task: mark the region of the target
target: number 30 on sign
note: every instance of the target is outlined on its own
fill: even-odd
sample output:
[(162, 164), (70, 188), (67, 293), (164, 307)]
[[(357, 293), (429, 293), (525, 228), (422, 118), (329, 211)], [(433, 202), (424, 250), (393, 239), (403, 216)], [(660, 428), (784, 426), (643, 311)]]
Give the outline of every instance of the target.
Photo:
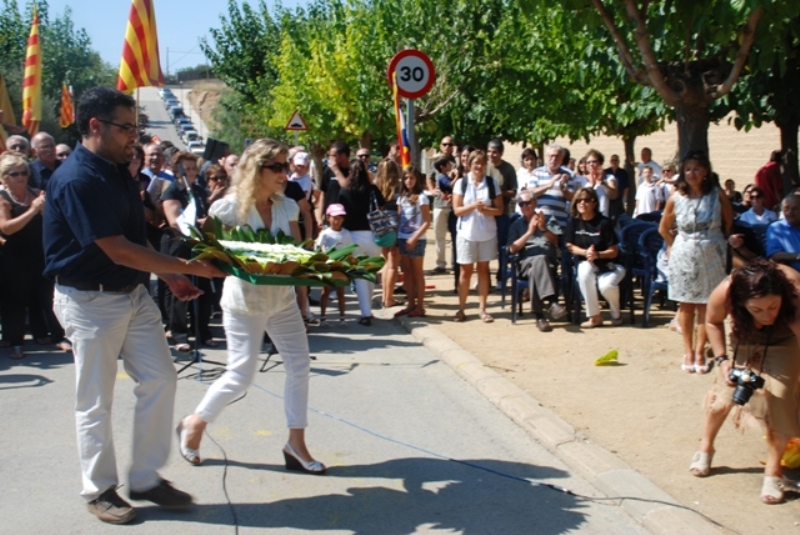
[(403, 98), (414, 99), (424, 96), (431, 88), (435, 81), (435, 70), (432, 62), (426, 54), (416, 49), (407, 49), (397, 53), (390, 61), (387, 74), (391, 86), (393, 73), (397, 73), (396, 77), (398, 88), (398, 92)]

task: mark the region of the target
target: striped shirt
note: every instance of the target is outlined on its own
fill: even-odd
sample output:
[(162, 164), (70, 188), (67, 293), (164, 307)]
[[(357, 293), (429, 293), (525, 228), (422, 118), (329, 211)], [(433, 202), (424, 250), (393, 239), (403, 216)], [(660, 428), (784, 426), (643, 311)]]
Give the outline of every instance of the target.
[[(568, 219), (568, 202), (558, 182), (556, 184), (537, 197), (537, 206), (547, 217), (548, 221), (554, 217), (562, 231), (566, 226)], [(532, 179), (528, 182), (527, 189), (533, 189), (546, 185), (552, 180), (555, 175), (550, 173), (546, 165), (534, 169)], [(561, 167), (557, 174), (565, 174), (572, 175), (568, 169)], [(574, 190), (574, 185), (567, 188), (572, 191)], [(572, 184), (570, 180), (567, 184)]]

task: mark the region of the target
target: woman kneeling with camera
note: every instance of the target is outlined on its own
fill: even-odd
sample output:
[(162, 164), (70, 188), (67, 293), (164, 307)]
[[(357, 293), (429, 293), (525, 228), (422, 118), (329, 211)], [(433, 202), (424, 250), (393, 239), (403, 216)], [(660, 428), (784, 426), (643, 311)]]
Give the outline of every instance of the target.
[[(715, 450), (714, 439), (732, 408), (745, 413), (735, 418), (736, 426), (741, 425), (744, 416), (755, 417), (765, 430), (768, 450), (761, 499), (766, 505), (784, 502), (781, 459), (789, 437), (800, 436), (800, 322), (798, 292), (800, 288), (800, 274), (789, 267), (760, 259), (736, 270), (713, 291), (708, 302), (706, 328), (721, 376), (706, 398), (706, 411), (700, 447), (693, 457), (689, 470), (697, 477), (707, 477)], [(729, 313), (731, 317), (733, 356), (726, 356), (724, 321)]]

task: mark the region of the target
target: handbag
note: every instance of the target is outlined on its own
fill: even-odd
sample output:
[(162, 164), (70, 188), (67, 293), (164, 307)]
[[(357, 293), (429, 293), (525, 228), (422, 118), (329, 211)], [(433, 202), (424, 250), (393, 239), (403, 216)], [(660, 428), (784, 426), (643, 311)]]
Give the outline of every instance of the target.
[(386, 248), (394, 246), (397, 240), (397, 219), (395, 214), (385, 210), (381, 210), (378, 206), (374, 190), (370, 190), (370, 212), (367, 213), (368, 222), (373, 235), (373, 241), (382, 248)]

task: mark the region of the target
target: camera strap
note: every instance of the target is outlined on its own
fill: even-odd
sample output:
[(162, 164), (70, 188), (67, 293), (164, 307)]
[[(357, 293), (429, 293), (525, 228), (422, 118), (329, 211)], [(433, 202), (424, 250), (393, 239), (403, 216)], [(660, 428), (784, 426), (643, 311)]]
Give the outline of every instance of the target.
[[(761, 357), (760, 362), (758, 373), (761, 374), (763, 370), (764, 365), (768, 348), (772, 337), (774, 325), (770, 325), (765, 328), (766, 332), (766, 339)], [(738, 340), (734, 349), (733, 362), (735, 366), (739, 350), (740, 343)]]

